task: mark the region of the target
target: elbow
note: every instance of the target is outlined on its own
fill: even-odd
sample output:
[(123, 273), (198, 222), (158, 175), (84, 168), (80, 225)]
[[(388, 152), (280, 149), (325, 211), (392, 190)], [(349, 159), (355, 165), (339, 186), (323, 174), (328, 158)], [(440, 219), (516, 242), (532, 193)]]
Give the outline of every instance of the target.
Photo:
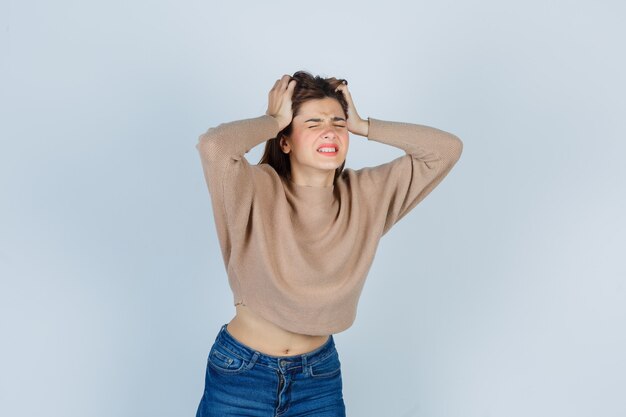
[(212, 159), (219, 154), (219, 139), (216, 137), (214, 128), (210, 128), (209, 130), (199, 136), (197, 142), (195, 146), (202, 156), (207, 158)]
[(456, 137), (457, 145), (457, 159), (460, 158), (461, 155), (463, 151), (463, 142), (460, 138)]
[(453, 134), (450, 134), (448, 150), (449, 155), (452, 160), (457, 161), (460, 157), (463, 151), (463, 143), (461, 139), (457, 136)]

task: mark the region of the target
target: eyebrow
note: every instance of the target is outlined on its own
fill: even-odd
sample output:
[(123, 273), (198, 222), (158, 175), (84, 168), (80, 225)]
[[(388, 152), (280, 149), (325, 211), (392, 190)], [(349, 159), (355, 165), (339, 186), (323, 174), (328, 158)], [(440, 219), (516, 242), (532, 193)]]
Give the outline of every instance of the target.
[[(320, 122), (323, 120), (319, 118), (312, 118), (307, 120), (303, 123), (310, 122)], [(335, 121), (346, 121), (344, 118), (340, 117), (333, 117), (332, 120)]]

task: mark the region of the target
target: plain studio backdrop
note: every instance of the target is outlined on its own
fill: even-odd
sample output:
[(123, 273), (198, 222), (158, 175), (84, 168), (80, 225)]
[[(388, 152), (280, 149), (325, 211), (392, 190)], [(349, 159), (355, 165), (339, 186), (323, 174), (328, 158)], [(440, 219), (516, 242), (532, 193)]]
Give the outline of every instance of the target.
[[(362, 294), (354, 326), (335, 336), (342, 363), (345, 400), (349, 416), (453, 417), (626, 416), (626, 293), (625, 282), (626, 145), (625, 6), (619, 1), (449, 1), (319, 2), (99, 1), (0, 1), (1, 90), (0, 127), (0, 416), (193, 416), (202, 394), (207, 354), (221, 324), (228, 322), (235, 312), (216, 235), (208, 191), (195, 145), (200, 134), (219, 123), (264, 115), (269, 91), (278, 77), (300, 70), (347, 79), (360, 116), (431, 125), (458, 135), (464, 143), (463, 156), (445, 180), (382, 239)], [(401, 150), (352, 135), (346, 166), (354, 169), (384, 163), (403, 154)], [(262, 144), (246, 155), (251, 164), (259, 161)]]

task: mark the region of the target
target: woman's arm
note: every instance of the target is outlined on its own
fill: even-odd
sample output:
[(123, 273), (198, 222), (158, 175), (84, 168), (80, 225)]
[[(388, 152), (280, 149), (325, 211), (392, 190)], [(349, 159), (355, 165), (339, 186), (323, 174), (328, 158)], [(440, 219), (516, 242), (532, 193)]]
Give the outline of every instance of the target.
[(259, 117), (235, 121), (221, 124), (216, 127), (209, 128), (206, 132), (199, 136), (196, 146), (199, 153), (209, 191), (214, 199), (223, 200), (223, 194), (228, 191), (223, 188), (227, 186), (231, 188), (246, 181), (250, 166), (244, 155), (257, 145), (276, 136), (279, 130), (278, 121), (273, 117), (264, 115)]
[(196, 147), (199, 153), (205, 178), (211, 198), (214, 218), (225, 264), (228, 265), (231, 247), (231, 233), (237, 233), (238, 228), (245, 227), (247, 208), (252, 200), (253, 186), (251, 177), (254, 167), (249, 164), (244, 155), (255, 146), (267, 140), (275, 137), (279, 131), (279, 124), (273, 116), (264, 115), (256, 118), (246, 119), (221, 124), (216, 127), (209, 128), (204, 134), (200, 135)]
[(224, 186), (228, 183), (230, 187), (235, 186), (239, 182), (245, 181), (250, 166), (244, 155), (257, 145), (276, 136), (279, 131), (279, 126), (276, 118), (266, 115), (259, 117), (235, 121), (221, 124), (216, 127), (209, 128), (204, 134), (200, 135), (196, 147), (199, 152), (208, 187), (212, 196), (219, 198), (224, 192)]
[(386, 211), (383, 235), (422, 200), (442, 181), (459, 159), (463, 148), (463, 143), (457, 136), (439, 129), (423, 125), (379, 120), (369, 117), (368, 139), (403, 149), (406, 154), (391, 161), (374, 167), (367, 167), (357, 171), (359, 182), (364, 192), (371, 193), (377, 201), (376, 209)]
[(224, 184), (224, 176), (226, 172), (230, 172), (236, 177), (244, 171), (247, 164), (244, 155), (257, 145), (274, 137), (292, 121), (291, 99), (296, 82), (288, 75), (283, 75), (274, 85), (268, 94), (268, 105), (265, 115), (255, 118), (220, 124), (201, 135), (196, 146), (201, 156), (211, 194), (219, 192), (218, 188)]
[(458, 160), (462, 152), (463, 144), (457, 136), (439, 129), (423, 125), (379, 120), (370, 117), (366, 120), (362, 119), (357, 112), (350, 92), (345, 82), (335, 90), (342, 91), (348, 105), (348, 129), (352, 133), (364, 136), (371, 140), (397, 147), (405, 151), (406, 155), (384, 164), (374, 167), (367, 167), (356, 171), (357, 185), (365, 199), (372, 203), (377, 215), (380, 210), (386, 215), (382, 231), (383, 236), (396, 223), (422, 200), (442, 181)]
[(232, 236), (241, 236), (248, 224), (249, 209), (252, 203), (254, 188), (252, 176), (256, 167), (249, 164), (244, 155), (260, 143), (276, 137), (279, 132), (290, 123), (292, 118), (291, 99), (296, 81), (286, 74), (277, 81), (268, 94), (268, 107), (265, 115), (259, 117), (224, 123), (209, 129), (199, 137), (196, 147), (200, 156), (206, 181), (211, 198), (216, 228), (227, 268), (232, 244)]

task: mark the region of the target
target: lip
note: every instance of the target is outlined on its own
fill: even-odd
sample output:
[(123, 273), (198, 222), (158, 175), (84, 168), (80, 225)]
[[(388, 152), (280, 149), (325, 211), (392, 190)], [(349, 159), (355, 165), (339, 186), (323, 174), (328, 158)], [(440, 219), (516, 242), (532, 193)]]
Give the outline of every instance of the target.
[[(339, 147), (337, 144), (328, 142), (322, 144), (317, 148), (316, 152), (322, 156), (329, 157), (337, 156)], [(331, 147), (336, 149), (336, 151), (334, 152), (321, 152), (318, 150), (325, 147)]]
[(328, 143), (323, 143), (315, 149), (317, 151), (321, 148), (328, 147), (332, 147), (336, 149), (338, 152), (339, 148), (339, 145), (335, 143), (326, 142)]

